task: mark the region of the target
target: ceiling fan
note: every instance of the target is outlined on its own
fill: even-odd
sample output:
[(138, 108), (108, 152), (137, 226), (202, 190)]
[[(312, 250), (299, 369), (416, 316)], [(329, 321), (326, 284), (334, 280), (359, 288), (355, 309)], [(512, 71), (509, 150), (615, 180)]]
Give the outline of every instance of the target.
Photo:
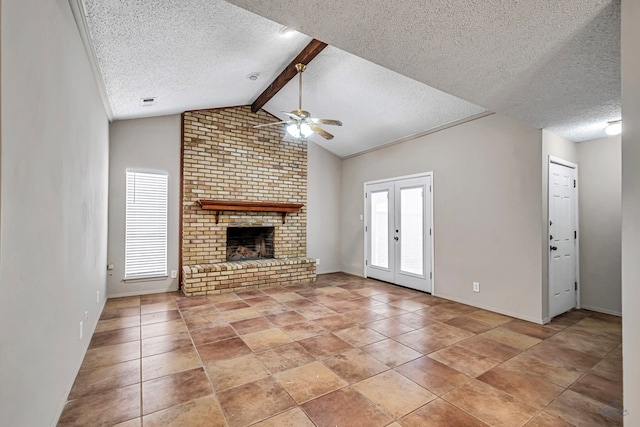
[(269, 123), (254, 126), (254, 128), (277, 125), (286, 124), (285, 128), (288, 134), (297, 139), (305, 138), (309, 136), (313, 133), (317, 134), (328, 140), (333, 139), (334, 136), (317, 125), (321, 124), (337, 126), (342, 126), (342, 121), (331, 119), (313, 118), (308, 111), (302, 110), (302, 74), (307, 66), (299, 62), (295, 67), (298, 72), (299, 80), (299, 108), (290, 112), (281, 112), (290, 118), (290, 120)]

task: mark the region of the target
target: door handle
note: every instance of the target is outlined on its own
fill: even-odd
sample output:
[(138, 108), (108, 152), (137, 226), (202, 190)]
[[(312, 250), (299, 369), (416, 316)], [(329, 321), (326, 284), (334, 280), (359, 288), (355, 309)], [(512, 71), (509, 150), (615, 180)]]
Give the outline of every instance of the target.
[(394, 238), (395, 241), (398, 241), (399, 239), (398, 235), (397, 237), (396, 235)]
[(550, 246), (550, 250), (553, 251), (554, 251), (558, 249), (557, 246)]

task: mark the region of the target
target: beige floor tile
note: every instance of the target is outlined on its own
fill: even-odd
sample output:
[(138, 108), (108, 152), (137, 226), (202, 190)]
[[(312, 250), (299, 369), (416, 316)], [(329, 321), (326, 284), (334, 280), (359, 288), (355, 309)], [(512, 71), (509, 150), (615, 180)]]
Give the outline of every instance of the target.
[(387, 339), (386, 336), (373, 330), (368, 328), (369, 327), (359, 325), (354, 327), (333, 332), (337, 336), (355, 347), (360, 347)]
[(363, 347), (361, 349), (379, 361), (390, 367), (394, 367), (418, 358), (422, 356), (422, 354), (402, 344), (390, 339), (386, 339)]
[(474, 417), (445, 401), (441, 399), (437, 399), (401, 419), (402, 427), (486, 427), (487, 425)]
[(181, 348), (176, 350), (142, 358), (142, 380), (145, 381), (174, 373), (198, 368), (202, 366), (200, 359), (193, 346)]
[(316, 357), (327, 357), (353, 349), (354, 347), (332, 334), (323, 334), (299, 341), (299, 344), (305, 348), (310, 353)]
[(140, 321), (142, 325), (150, 324), (155, 323), (166, 322), (182, 318), (180, 313), (177, 309), (173, 309), (175, 310), (161, 311), (148, 313), (140, 315)]
[(130, 342), (108, 346), (100, 347), (88, 350), (85, 355), (81, 369), (81, 372), (103, 366), (112, 365), (118, 363), (141, 358), (140, 357), (140, 344), (138, 340)]
[(259, 352), (266, 349), (279, 346), (293, 341), (288, 335), (278, 328), (274, 328), (241, 336), (242, 338), (249, 347), (255, 352)]
[(58, 422), (58, 427), (66, 427), (70, 426), (79, 427), (98, 425), (113, 425), (141, 416), (140, 399), (140, 384), (134, 384), (129, 386), (118, 388), (95, 394), (88, 395), (71, 401), (66, 404)]
[(305, 321), (290, 325), (286, 325), (281, 327), (282, 330), (295, 341), (302, 340), (311, 337), (319, 335), (329, 333), (326, 329), (318, 325), (313, 321)]
[(269, 418), (275, 415), (295, 407), (295, 403), (281, 385), (271, 377), (266, 378), (223, 391), (217, 394), (219, 401), (230, 427), (235, 427), (246, 426)]
[(142, 418), (138, 417), (133, 419), (116, 424), (112, 427), (141, 427), (142, 425)]
[(481, 335), (459, 342), (455, 346), (471, 351), (499, 362), (503, 362), (515, 356), (521, 352), (521, 350), (503, 343), (491, 339)]
[(177, 310), (178, 306), (174, 301), (161, 301), (163, 302), (158, 302), (147, 304), (141, 306), (141, 315), (157, 312), (168, 311), (173, 310)]
[(315, 427), (315, 426), (302, 410), (298, 407), (287, 411), (263, 421), (253, 425), (253, 427)]
[(90, 394), (103, 393), (108, 390), (122, 387), (134, 384), (140, 383), (140, 360), (137, 359), (128, 361), (80, 371), (75, 381), (68, 398), (70, 400), (76, 399), (82, 396)]
[(203, 368), (198, 368), (192, 370), (181, 372), (147, 381), (142, 383), (142, 405), (143, 415), (147, 415), (185, 402), (212, 394), (213, 390), (205, 372)]
[(462, 373), (427, 356), (425, 356), (397, 367), (395, 370), (435, 394), (441, 396), (447, 392), (471, 380), (470, 377)]
[(525, 427), (574, 427), (573, 425), (566, 422), (556, 417), (552, 416), (545, 412), (541, 412), (525, 425)]
[(526, 373), (517, 370), (509, 369), (503, 366), (498, 366), (480, 375), (477, 379), (484, 382), (517, 398), (520, 400), (540, 409), (544, 408), (564, 390), (562, 387), (555, 385), (550, 382), (542, 380)]
[(321, 359), (323, 363), (344, 380), (351, 384), (373, 376), (390, 368), (381, 362), (375, 359), (359, 349), (353, 349), (327, 358)]
[(347, 385), (348, 384), (320, 362), (315, 361), (309, 364), (274, 374), (277, 381), (282, 385), (298, 404), (300, 404), (320, 396)]
[(527, 404), (512, 397), (506, 393), (478, 380), (471, 380), (460, 387), (444, 395), (443, 399), (488, 424), (492, 426), (501, 427), (510, 427), (518, 425), (522, 425), (531, 419), (539, 410)]
[(141, 318), (140, 316), (132, 316), (128, 317), (118, 317), (110, 319), (104, 320), (100, 320), (96, 326), (95, 332), (101, 332), (132, 327), (140, 326)]
[(179, 405), (175, 406), (144, 416), (143, 421), (145, 427), (178, 427), (189, 426), (226, 427), (227, 423), (215, 397), (211, 395), (188, 401)]
[(187, 347), (192, 347), (193, 345), (191, 338), (187, 332), (182, 332), (177, 334), (164, 335), (145, 339), (142, 340), (142, 357), (146, 357)]
[(522, 353), (500, 365), (506, 368), (518, 370), (538, 378), (544, 381), (547, 381), (562, 387), (568, 387), (584, 373), (584, 369), (578, 369), (574, 367), (567, 367), (555, 366), (551, 360), (542, 360), (527, 353)]
[(395, 371), (387, 371), (365, 380), (354, 385), (353, 388), (384, 409), (393, 418), (398, 419), (431, 401), (438, 397)]
[(145, 325), (141, 326), (142, 334), (141, 332), (142, 339), (165, 335), (175, 334), (188, 331), (182, 319), (176, 319), (176, 320)]
[(265, 377), (269, 376), (269, 372), (254, 354), (247, 355), (231, 359), (213, 361), (206, 364), (206, 368), (216, 391), (221, 391), (261, 379)]
[(512, 331), (502, 326), (483, 333), (481, 336), (488, 338), (521, 350), (524, 350), (533, 346), (541, 342), (542, 340)]
[(307, 364), (312, 362), (316, 359), (301, 346), (297, 343), (289, 343), (283, 345), (265, 350), (257, 354), (258, 357), (267, 369), (273, 374)]
[(337, 426), (364, 427), (380, 427), (388, 425), (394, 420), (383, 412), (371, 401), (356, 391), (350, 388), (343, 388), (308, 402), (302, 405), (303, 409), (316, 426), (322, 427)]
[(236, 310), (228, 311), (222, 313), (225, 320), (229, 322), (233, 322), (243, 320), (259, 317), (260, 313), (253, 308), (249, 307), (250, 308), (245, 308)]
[(476, 353), (456, 346), (451, 346), (430, 354), (429, 357), (453, 368), (471, 377), (476, 377), (492, 368), (498, 364), (498, 362)]
[(587, 426), (623, 426), (623, 415), (620, 407), (613, 405), (607, 405), (570, 390), (564, 392), (545, 409), (545, 412), (566, 422), (580, 427)]
[(106, 309), (118, 308), (133, 307), (139, 307), (141, 304), (141, 300), (140, 296), (131, 296), (131, 297), (109, 298), (105, 304)]

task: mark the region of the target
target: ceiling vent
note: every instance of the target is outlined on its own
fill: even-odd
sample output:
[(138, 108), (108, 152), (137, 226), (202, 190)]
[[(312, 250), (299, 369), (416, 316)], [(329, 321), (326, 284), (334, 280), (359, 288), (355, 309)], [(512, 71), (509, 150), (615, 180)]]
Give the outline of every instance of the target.
[(147, 97), (145, 98), (141, 98), (141, 100), (140, 102), (141, 106), (151, 106), (155, 105), (156, 99), (156, 97)]

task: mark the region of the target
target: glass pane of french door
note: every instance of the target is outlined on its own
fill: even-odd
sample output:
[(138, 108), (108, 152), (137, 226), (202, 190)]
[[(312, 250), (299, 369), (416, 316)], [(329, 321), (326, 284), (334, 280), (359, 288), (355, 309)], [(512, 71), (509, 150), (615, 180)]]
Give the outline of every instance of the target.
[(400, 188), (400, 202), (401, 206), (400, 213), (400, 270), (410, 273), (422, 276), (424, 272), (424, 259), (423, 255), (424, 243), (424, 219), (423, 208), (424, 186), (413, 188)]
[(371, 264), (378, 267), (389, 268), (389, 196), (388, 191), (371, 192)]

